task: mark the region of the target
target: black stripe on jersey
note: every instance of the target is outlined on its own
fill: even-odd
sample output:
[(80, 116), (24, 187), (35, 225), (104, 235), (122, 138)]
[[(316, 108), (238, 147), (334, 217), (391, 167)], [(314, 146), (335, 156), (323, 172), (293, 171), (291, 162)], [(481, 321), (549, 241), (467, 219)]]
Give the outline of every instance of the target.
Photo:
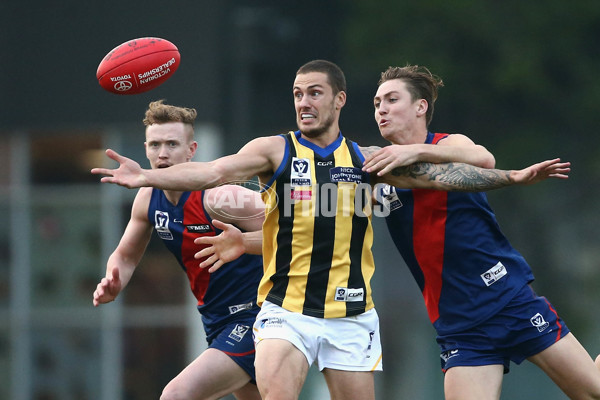
[[(277, 247), (275, 263), (276, 267), (276, 272), (271, 278), (274, 284), (267, 297), (268, 300), (276, 304), (281, 305), (285, 296), (289, 282), (289, 274), (292, 256), (292, 232), (294, 217), (294, 207), (285, 210), (281, 205), (284, 201), (280, 201), (278, 222), (279, 228), (276, 239), (277, 243)], [(282, 173), (276, 184), (276, 193), (280, 200), (286, 195), (284, 182), (289, 182), (291, 164), (290, 162)], [(289, 133), (284, 135), (290, 152), (289, 159), (298, 155)]]
[[(354, 146), (354, 142), (346, 138), (346, 145), (349, 151), (354, 166), (360, 169), (362, 169), (363, 163), (355, 150)], [(368, 173), (364, 172), (362, 174), (363, 179), (363, 183), (369, 183), (370, 181), (370, 176)]]
[[(316, 212), (319, 216), (314, 218), (313, 245), (310, 268), (307, 280), (306, 295), (303, 307), (303, 314), (324, 318), (324, 306), (326, 299), (334, 248), (336, 216), (320, 216), (322, 210), (336, 210), (337, 204), (337, 191), (322, 191), (322, 185), (318, 185), (316, 192)], [(330, 167), (335, 164), (333, 153), (324, 159), (315, 153), (314, 160), (316, 182), (325, 183), (330, 182)]]
[[(356, 315), (365, 312), (367, 295), (365, 282), (362, 273), (362, 265), (363, 245), (365, 237), (365, 233), (369, 223), (368, 217), (360, 217), (355, 209), (352, 224), (352, 231), (349, 254), (350, 260), (350, 269), (348, 285), (349, 288), (363, 288), (364, 292), (364, 299), (360, 302), (346, 302), (347, 316)], [(353, 164), (359, 168), (363, 165), (355, 151), (351, 141), (345, 140), (352, 158)], [(362, 204), (356, 204), (356, 207), (365, 207), (368, 200), (369, 192), (365, 190), (362, 194), (357, 193), (357, 197), (362, 198)], [(368, 183), (368, 174), (363, 173), (363, 182)], [(363, 184), (360, 188), (364, 188)]]

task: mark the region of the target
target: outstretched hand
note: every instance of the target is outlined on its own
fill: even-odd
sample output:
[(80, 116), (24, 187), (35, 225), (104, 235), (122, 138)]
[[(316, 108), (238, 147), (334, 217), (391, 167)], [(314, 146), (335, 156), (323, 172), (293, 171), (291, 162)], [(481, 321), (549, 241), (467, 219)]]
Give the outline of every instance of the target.
[(115, 169), (101, 168), (93, 168), (91, 171), (92, 174), (107, 175), (101, 178), (101, 182), (106, 183), (112, 183), (129, 188), (136, 188), (145, 186), (145, 179), (143, 174), (143, 170), (138, 163), (126, 157), (122, 156), (112, 149), (106, 149), (106, 155), (119, 163), (119, 167)]
[(362, 170), (369, 173), (377, 172), (377, 176), (382, 176), (391, 171), (395, 168), (410, 165), (418, 161), (418, 158), (410, 145), (390, 145), (384, 147), (373, 153), (366, 155)]
[(567, 179), (570, 171), (570, 162), (560, 162), (560, 158), (549, 160), (538, 163), (521, 170), (516, 170), (511, 172), (511, 178), (514, 183), (527, 185), (536, 183), (549, 178)]
[(245, 251), (242, 233), (239, 229), (232, 225), (224, 223), (213, 218), (212, 224), (217, 228), (224, 232), (216, 236), (207, 236), (196, 238), (193, 243), (200, 245), (210, 245), (195, 254), (195, 259), (207, 258), (198, 265), (202, 268), (211, 267), (207, 270), (211, 273), (216, 271), (224, 264), (232, 261), (243, 255)]
[(119, 276), (119, 272), (118, 268), (112, 268), (111, 278), (104, 277), (98, 284), (96, 289), (93, 294), (93, 305), (95, 306), (113, 301), (117, 296), (120, 292), (122, 288), (122, 284)]

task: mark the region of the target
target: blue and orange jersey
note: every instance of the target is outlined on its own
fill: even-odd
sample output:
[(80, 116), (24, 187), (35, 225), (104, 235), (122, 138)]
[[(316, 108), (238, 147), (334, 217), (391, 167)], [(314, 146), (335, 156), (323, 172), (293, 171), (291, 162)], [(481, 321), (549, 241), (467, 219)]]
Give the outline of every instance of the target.
[(199, 268), (200, 261), (193, 256), (204, 247), (193, 243), (197, 237), (218, 235), (221, 231), (212, 225), (212, 220), (203, 205), (204, 191), (183, 192), (177, 206), (170, 203), (161, 189), (153, 189), (148, 211), (148, 217), (156, 232), (166, 246), (176, 258), (188, 277), (191, 289), (197, 300), (197, 307), (202, 316), (203, 322), (209, 341), (214, 330), (221, 324), (242, 313), (249, 313), (256, 315), (259, 309), (256, 303), (258, 285), (262, 276), (262, 256), (244, 254), (236, 260), (226, 264), (213, 273), (209, 273), (207, 268)]
[[(402, 189), (389, 187), (383, 187), (383, 201), (391, 212), (386, 218), (387, 225), (393, 240), (422, 292), (430, 319), (439, 334), (448, 334), (470, 328), (492, 316), (505, 306), (518, 290), (534, 279), (531, 269), (519, 252), (515, 250), (501, 231), (495, 216), (489, 204), (485, 193), (452, 192), (424, 189)], [(426, 144), (436, 144), (449, 135), (428, 133)]]

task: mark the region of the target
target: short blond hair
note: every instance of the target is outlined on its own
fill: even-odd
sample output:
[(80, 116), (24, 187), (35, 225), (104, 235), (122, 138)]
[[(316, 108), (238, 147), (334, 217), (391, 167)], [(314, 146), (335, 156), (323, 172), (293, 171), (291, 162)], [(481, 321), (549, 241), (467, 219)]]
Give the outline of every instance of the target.
[(192, 108), (187, 108), (164, 104), (164, 100), (159, 100), (150, 103), (145, 113), (145, 117), (143, 120), (144, 126), (149, 126), (153, 124), (160, 124), (172, 122), (181, 122), (189, 125), (193, 127), (198, 112)]

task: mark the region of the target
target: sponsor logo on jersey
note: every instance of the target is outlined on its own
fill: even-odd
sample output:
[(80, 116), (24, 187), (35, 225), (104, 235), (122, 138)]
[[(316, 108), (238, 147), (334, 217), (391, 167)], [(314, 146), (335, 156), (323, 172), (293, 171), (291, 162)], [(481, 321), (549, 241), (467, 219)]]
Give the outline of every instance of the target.
[(259, 328), (267, 328), (271, 327), (276, 328), (281, 328), (285, 322), (284, 318), (277, 317), (274, 317), (270, 318), (262, 319)]
[(321, 167), (332, 166), (333, 164), (333, 160), (328, 160), (330, 161), (318, 161), (317, 160), (316, 165)]
[(446, 362), (451, 358), (455, 357), (459, 355), (459, 350), (457, 349), (452, 349), (454, 350), (449, 350), (442, 353), (440, 356), (444, 362)]
[(364, 297), (364, 289), (362, 288), (354, 289), (341, 287), (337, 287), (334, 301), (351, 302), (363, 301)]
[(297, 190), (291, 187), (290, 192), (290, 198), (293, 200), (310, 200), (312, 197), (312, 190)]
[(374, 331), (370, 331), (369, 334), (369, 339), (367, 348), (366, 353), (366, 358), (370, 358), (370, 352), (372, 348), (373, 338), (375, 333)]
[(345, 182), (362, 183), (364, 179), (364, 175), (363, 171), (359, 168), (353, 167), (334, 167), (329, 170), (331, 182)]
[(530, 318), (530, 322), (531, 322), (533, 326), (537, 328), (539, 332), (543, 332), (544, 330), (548, 328), (549, 324), (540, 313), (536, 313), (533, 317)]
[(230, 314), (234, 314), (241, 311), (246, 310), (250, 310), (252, 307), (253, 303), (251, 301), (250, 303), (242, 304), (235, 305), (229, 306), (229, 310)]
[(488, 287), (496, 282), (507, 274), (507, 270), (501, 262), (498, 262), (496, 265), (480, 275), (484, 282)]
[(189, 224), (191, 225), (186, 225), (188, 232), (195, 233), (203, 233), (212, 232), (213, 230), (209, 224)]

